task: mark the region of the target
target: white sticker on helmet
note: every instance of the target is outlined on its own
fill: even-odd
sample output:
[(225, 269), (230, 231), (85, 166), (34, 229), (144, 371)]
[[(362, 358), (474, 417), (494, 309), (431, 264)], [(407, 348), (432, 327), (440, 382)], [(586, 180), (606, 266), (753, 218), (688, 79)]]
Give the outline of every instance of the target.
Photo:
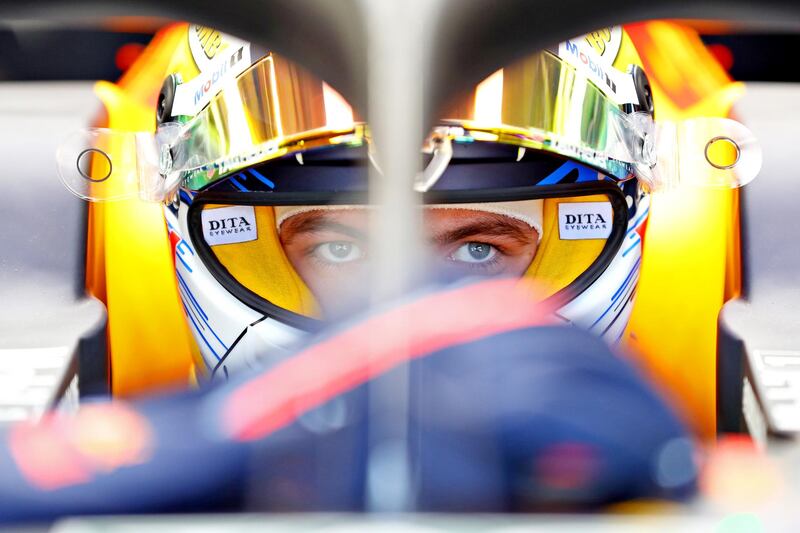
[(246, 42), (209, 27), (193, 24), (189, 26), (188, 37), (190, 51), (197, 66), (200, 71), (208, 70), (213, 67), (215, 59), (230, 48), (235, 47), (239, 47)]
[(638, 98), (633, 79), (630, 75), (614, 67), (600, 56), (590, 44), (583, 39), (568, 40), (559, 44), (558, 51), (559, 57), (582, 73), (616, 104), (639, 104)]
[(235, 46), (229, 46), (225, 52), (220, 52), (198, 76), (177, 86), (172, 108), (172, 116), (194, 116), (209, 103), (214, 96), (222, 89), (226, 82), (233, 80), (251, 65), (249, 43), (242, 43)]
[(613, 221), (612, 205), (608, 202), (580, 202), (578, 203), (562, 203), (558, 204), (559, 236), (561, 240), (571, 240), (604, 239), (608, 238), (611, 232)]
[(603, 28), (586, 34), (582, 37), (586, 43), (591, 46), (600, 58), (608, 65), (612, 65), (616, 59), (621, 47), (623, 34), (621, 25)]
[(255, 213), (253, 206), (232, 206), (222, 208), (208, 209), (202, 210), (201, 217), (204, 237), (207, 243), (212, 246), (216, 245), (240, 243), (258, 239)]

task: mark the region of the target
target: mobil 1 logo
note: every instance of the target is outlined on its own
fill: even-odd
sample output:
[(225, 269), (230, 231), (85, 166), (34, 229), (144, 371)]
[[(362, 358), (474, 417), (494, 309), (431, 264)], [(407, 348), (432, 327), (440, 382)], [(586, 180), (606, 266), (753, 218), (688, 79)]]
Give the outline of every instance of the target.
[(224, 208), (206, 209), (202, 211), (201, 216), (204, 238), (209, 245), (231, 244), (252, 241), (257, 239), (257, 228), (254, 208), (250, 206), (233, 206)]
[(613, 213), (611, 204), (607, 202), (578, 202), (576, 203), (560, 203), (558, 206), (559, 236), (561, 240), (607, 239), (610, 235), (613, 222)]

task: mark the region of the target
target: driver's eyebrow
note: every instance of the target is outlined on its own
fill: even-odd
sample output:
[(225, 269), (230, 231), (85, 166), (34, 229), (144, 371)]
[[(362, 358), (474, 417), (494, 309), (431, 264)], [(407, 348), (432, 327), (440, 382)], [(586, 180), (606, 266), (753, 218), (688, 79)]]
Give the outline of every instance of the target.
[(491, 214), (481, 220), (471, 222), (452, 230), (442, 232), (431, 236), (431, 241), (439, 245), (446, 245), (466, 238), (478, 236), (493, 236), (510, 238), (521, 244), (529, 244), (533, 239), (533, 229), (525, 223), (511, 219), (502, 215)]
[(291, 217), (282, 224), (280, 231), (281, 238), (284, 243), (288, 244), (295, 238), (302, 234), (329, 232), (334, 232), (349, 236), (356, 239), (367, 240), (366, 233), (352, 226), (335, 221), (334, 217), (329, 213), (321, 211), (312, 211), (305, 213), (301, 213)]

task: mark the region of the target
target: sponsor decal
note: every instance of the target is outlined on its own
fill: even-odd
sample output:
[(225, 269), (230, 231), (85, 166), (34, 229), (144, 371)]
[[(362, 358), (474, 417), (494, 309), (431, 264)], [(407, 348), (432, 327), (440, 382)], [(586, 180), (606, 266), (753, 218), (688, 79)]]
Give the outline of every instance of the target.
[(217, 54), (210, 66), (189, 82), (177, 86), (172, 112), (173, 116), (183, 115), (194, 116), (216, 95), (227, 81), (234, 79), (250, 65), (249, 43), (234, 47), (230, 47), (225, 53)]
[(223, 79), (230, 69), (234, 69), (237, 64), (241, 62), (243, 55), (244, 48), (239, 48), (228, 60), (223, 62), (210, 72), (210, 75), (206, 76), (202, 84), (196, 84), (193, 103), (196, 106), (205, 99), (206, 95), (212, 92), (212, 88), (216, 88), (220, 81)]
[(189, 29), (189, 36), (188, 34), (190, 52), (199, 70), (203, 71), (211, 68), (216, 58), (223, 54), (231, 48), (244, 46), (245, 42), (213, 29), (202, 25), (192, 24)]
[(230, 207), (203, 210), (201, 216), (204, 238), (209, 245), (231, 244), (252, 241), (257, 239), (257, 229), (255, 213), (253, 206), (232, 206)]
[(588, 68), (595, 78), (599, 79), (616, 94), (617, 88), (615, 81), (609, 74), (611, 69), (606, 68), (607, 66), (602, 63), (595, 54), (591, 54), (586, 51), (579, 50), (578, 45), (571, 41), (566, 41), (567, 51), (574, 57), (578, 58), (581, 64)]
[(561, 240), (571, 240), (604, 239), (608, 238), (611, 232), (613, 221), (612, 205), (608, 202), (581, 202), (579, 203), (560, 203), (558, 206), (559, 236)]
[(622, 29), (619, 25), (602, 29), (586, 34), (583, 39), (607, 65), (613, 65), (619, 52), (622, 42)]
[(638, 99), (632, 77), (614, 67), (595, 51), (593, 47), (584, 39), (568, 40), (559, 44), (558, 56), (582, 73), (618, 105), (629, 103), (638, 104)]

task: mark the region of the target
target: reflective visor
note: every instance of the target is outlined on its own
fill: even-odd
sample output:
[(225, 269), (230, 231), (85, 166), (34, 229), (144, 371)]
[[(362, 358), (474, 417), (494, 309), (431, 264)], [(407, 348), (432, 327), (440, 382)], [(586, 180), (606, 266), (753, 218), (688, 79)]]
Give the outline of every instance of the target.
[(497, 71), (451, 105), (443, 112), (444, 123), (456, 122), (475, 132), (484, 131), (483, 140), (494, 140), (555, 152), (603, 169), (609, 175), (619, 179), (629, 178), (633, 164), (643, 162), (637, 131), (633, 131), (629, 119), (620, 107), (573, 67), (549, 52), (539, 52)]
[[(426, 144), (431, 153), (431, 140), (446, 138), (455, 144), (482, 141), (510, 145), (517, 149), (533, 149), (566, 157), (601, 171), (610, 179), (620, 181), (637, 176), (648, 190), (686, 185), (736, 188), (754, 179), (761, 165), (760, 145), (745, 127), (730, 119), (704, 118), (657, 124), (646, 113), (626, 113), (581, 72), (548, 51), (539, 52), (498, 71), (448, 108)], [(310, 150), (340, 146), (371, 148), (368, 129), (338, 92), (297, 65), (272, 53), (226, 84), (199, 114), (185, 123), (163, 123), (155, 133), (123, 132), (93, 128), (77, 132), (59, 146), (57, 157), (61, 179), (75, 195), (95, 202), (137, 196), (150, 200), (169, 201), (179, 186), (197, 192), (219, 181), (270, 160), (296, 154), (301, 160)], [(717, 141), (725, 141), (732, 147), (733, 159), (720, 163), (715, 160)], [(429, 175), (414, 185), (417, 190), (428, 190)]]
[[(184, 183), (189, 189), (198, 190), (232, 173), (262, 161), (314, 147), (339, 144), (361, 144), (368, 141), (366, 130), (356, 122), (351, 108), (334, 90), (300, 67), (277, 56), (271, 54), (246, 71), (220, 92), (200, 114), (188, 123), (173, 148), (174, 168), (183, 170)], [(601, 169), (612, 178), (625, 179), (631, 176), (632, 164), (637, 162), (637, 140), (619, 107), (570, 65), (548, 52), (540, 52), (496, 72), (446, 112), (443, 123), (450, 126), (463, 125), (476, 140), (493, 141), (554, 152)]]
[(270, 54), (247, 70), (226, 86), (198, 115), (185, 125), (176, 143), (172, 146), (173, 168), (183, 170), (185, 183), (188, 188), (197, 190), (234, 171), (289, 151), (345, 142), (350, 139), (337, 136), (357, 131), (352, 108), (334, 89), (301, 67), (275, 54)]

